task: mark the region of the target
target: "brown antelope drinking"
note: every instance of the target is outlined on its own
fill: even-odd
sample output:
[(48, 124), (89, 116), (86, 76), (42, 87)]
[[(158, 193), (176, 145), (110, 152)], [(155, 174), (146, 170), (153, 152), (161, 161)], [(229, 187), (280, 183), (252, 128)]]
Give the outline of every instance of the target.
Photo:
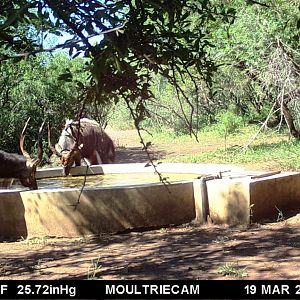
[(10, 153), (0, 150), (0, 178), (4, 178), (5, 187), (7, 188), (12, 184), (13, 178), (19, 179), (23, 186), (28, 187), (33, 190), (38, 188), (36, 178), (35, 178), (37, 167), (41, 163), (43, 153), (41, 135), (44, 123), (41, 125), (38, 136), (38, 159), (32, 159), (28, 153), (24, 148), (25, 131), (26, 131), (30, 119), (29, 117), (21, 133), (19, 145), (20, 145), (20, 149), (23, 155), (16, 154), (14, 153)]
[(80, 166), (81, 162), (81, 159), (85, 159), (88, 165), (96, 165), (100, 164), (113, 163), (115, 159), (115, 148), (112, 140), (104, 131), (100, 124), (94, 120), (83, 118), (78, 121), (71, 120), (67, 120), (63, 130), (62, 131), (58, 142), (55, 147), (51, 144), (50, 127), (48, 129), (48, 140), (49, 146), (53, 153), (59, 157), (60, 157), (63, 168), (63, 173), (66, 177), (69, 174), (70, 170), (73, 165)]

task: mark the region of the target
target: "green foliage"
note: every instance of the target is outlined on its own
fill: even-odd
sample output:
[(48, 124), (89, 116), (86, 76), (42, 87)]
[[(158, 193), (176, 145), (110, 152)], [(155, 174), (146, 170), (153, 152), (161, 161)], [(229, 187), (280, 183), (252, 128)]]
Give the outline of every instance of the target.
[[(81, 105), (78, 101), (78, 87), (76, 82), (67, 82), (59, 80), (59, 75), (63, 73), (67, 68), (72, 69), (82, 69), (83, 65), (80, 60), (76, 60), (70, 61), (65, 55), (59, 55), (52, 57), (43, 55), (27, 61), (22, 61), (17, 64), (8, 61), (1, 63), (1, 70), (0, 83), (3, 87), (0, 93), (0, 105), (1, 109), (0, 120), (0, 145), (1, 149), (11, 152), (19, 152), (18, 148), (19, 136), (28, 117), (31, 117), (25, 140), (26, 147), (29, 152), (36, 152), (36, 144), (39, 127), (44, 120), (51, 122), (58, 131), (66, 118), (73, 118)], [(59, 132), (54, 133), (54, 137)], [(81, 77), (77, 80), (83, 80)]]
[(217, 124), (217, 128), (220, 133), (227, 136), (229, 134), (231, 134), (238, 133), (239, 129), (244, 125), (242, 117), (239, 116), (231, 109), (224, 111), (219, 112), (216, 116)]
[(114, 127), (114, 128), (122, 130), (134, 128), (134, 124), (130, 115), (130, 113), (125, 103), (123, 102), (119, 102), (113, 107), (108, 116), (107, 120), (110, 126)]
[(99, 255), (96, 259), (91, 259), (91, 262), (89, 267), (88, 268), (87, 275), (87, 279), (89, 280), (93, 280), (97, 278), (97, 274), (101, 271), (102, 266), (101, 263), (101, 259)]
[[(174, 135), (196, 134), (209, 125), (225, 138), (240, 131), (244, 123), (261, 122), (268, 115), (273, 103), (287, 95), (288, 107), (296, 124), (299, 128), (299, 69), (299, 3), (295, 0), (270, 1), (270, 5), (260, 5), (252, 1), (235, 0), (231, 1), (211, 0), (203, 1), (183, 0), (161, 1), (108, 1), (63, 1), (58, 4), (54, 1), (14, 0), (0, 4), (0, 105), (0, 148), (8, 151), (17, 152), (19, 134), (27, 117), (32, 117), (26, 142), (29, 149), (35, 150), (37, 129), (45, 118), (54, 123), (54, 137), (56, 137), (65, 118), (75, 118), (81, 113), (92, 117), (104, 125), (107, 119), (112, 126), (122, 129), (142, 126), (160, 129), (171, 128)], [(67, 31), (72, 37), (60, 45), (54, 39)], [(67, 51), (72, 60), (63, 54), (51, 55), (56, 49)], [(280, 121), (280, 113), (272, 117)], [(36, 55), (44, 50), (50, 54)], [(94, 43), (90, 37), (98, 37)]]
[(245, 145), (247, 141), (246, 137), (241, 134), (239, 136), (239, 147), (229, 147), (226, 149), (220, 146), (220, 148), (209, 152), (200, 152), (196, 154), (189, 154), (184, 156), (169, 158), (165, 161), (172, 162), (199, 163), (226, 163), (236, 165), (241, 165), (245, 166), (252, 165), (257, 165), (259, 169), (263, 165), (268, 165), (268, 162), (272, 162), (272, 167), (276, 166), (278, 170), (284, 170), (288, 171), (295, 170), (295, 171), (300, 169), (299, 153), (299, 141), (295, 140), (287, 141), (280, 141), (272, 143), (264, 143), (263, 140), (268, 138), (268, 135), (262, 136), (260, 142), (245, 149), (243, 147), (243, 140)]
[(247, 268), (242, 268), (237, 264), (239, 263), (234, 263), (228, 262), (230, 263), (225, 263), (224, 265), (220, 266), (218, 272), (225, 276), (232, 276), (238, 278), (240, 278), (248, 276)]
[[(281, 91), (291, 95), (297, 91), (299, 84), (299, 72), (288, 65), (292, 62), (287, 59), (287, 55), (295, 62), (300, 60), (297, 51), (299, 47), (299, 31), (296, 26), (299, 15), (299, 1), (273, 1), (269, 7), (258, 5), (244, 5), (244, 1), (237, 0), (230, 3), (236, 10), (236, 17), (233, 24), (229, 25), (221, 23), (213, 32), (211, 42), (216, 46), (210, 49), (210, 53), (214, 60), (218, 61), (220, 66), (213, 79), (213, 83), (210, 91), (212, 104), (216, 108), (227, 108), (230, 104), (235, 105), (240, 115), (245, 116), (246, 120), (255, 121), (263, 120), (268, 114), (272, 104), (278, 100)], [(280, 43), (284, 44), (288, 52), (284, 54)]]
[(280, 210), (276, 205), (275, 207), (278, 212), (277, 219), (276, 220), (277, 222), (281, 222), (285, 220), (284, 214), (282, 210)]
[[(151, 87), (153, 74), (159, 74), (165, 77), (167, 81), (176, 87), (176, 95), (185, 107), (181, 113), (184, 113), (187, 105), (193, 114), (192, 104), (189, 100), (189, 94), (181, 85), (188, 79), (191, 84), (187, 90), (196, 89), (197, 82), (203, 77), (208, 83), (216, 69), (215, 63), (208, 54), (209, 48), (213, 46), (209, 38), (213, 23), (217, 22), (228, 23), (232, 22), (236, 11), (228, 5), (216, 4), (212, 1), (175, 0), (158, 2), (150, 0), (140, 1), (91, 1), (87, 4), (80, 1), (81, 5), (73, 1), (57, 3), (51, 0), (34, 2), (24, 0), (18, 3), (14, 0), (9, 4), (3, 4), (0, 16), (3, 21), (1, 25), (5, 37), (0, 35), (0, 47), (5, 46), (9, 53), (5, 51), (0, 56), (0, 60), (11, 58), (17, 59), (45, 51), (52, 51), (59, 48), (69, 51), (69, 55), (73, 57), (80, 55), (90, 59), (86, 60), (87, 69), (90, 74), (88, 83), (83, 91), (81, 100), (90, 105), (95, 102), (107, 105), (124, 100), (131, 107), (131, 114), (136, 127), (149, 115), (144, 101), (154, 99)], [(67, 32), (73, 35), (71, 39), (50, 49), (44, 49), (43, 39), (50, 32), (59, 36), (63, 32)], [(27, 29), (27, 35), (21, 37), (22, 44), (30, 46), (30, 51), (26, 53), (14, 53), (21, 49), (12, 36), (15, 29)], [(184, 128), (179, 122), (178, 129), (187, 128), (191, 131), (194, 125), (188, 124), (193, 117), (184, 115)], [(72, 72), (67, 72), (59, 78), (68, 82), (73, 78)], [(98, 41), (93, 45), (89, 38), (98, 36)], [(199, 125), (196, 120), (195, 126)]]

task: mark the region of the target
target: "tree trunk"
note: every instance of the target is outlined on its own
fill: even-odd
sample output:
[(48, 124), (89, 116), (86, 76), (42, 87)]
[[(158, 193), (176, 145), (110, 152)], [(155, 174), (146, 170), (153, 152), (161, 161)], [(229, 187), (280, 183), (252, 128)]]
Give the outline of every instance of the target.
[[(283, 102), (277, 101), (279, 107), (281, 107), (282, 113), (286, 122), (288, 129), (290, 134), (293, 138), (300, 139), (300, 133), (296, 128), (294, 121), (294, 119), (288, 107), (288, 103), (291, 99), (289, 95), (284, 95), (283, 100)], [(248, 70), (244, 61), (241, 61), (234, 66), (240, 70), (244, 70), (247, 76), (251, 79), (259, 84), (265, 92), (267, 96), (269, 92), (265, 87), (262, 81), (258, 78), (258, 74)], [(294, 91), (295, 96), (299, 97), (300, 95), (300, 89), (298, 89)]]
[(284, 116), (286, 123), (287, 124), (290, 135), (295, 138), (298, 139), (300, 138), (300, 133), (296, 128), (294, 122), (294, 120), (288, 107), (286, 103), (283, 103), (281, 104), (282, 108), (282, 112)]

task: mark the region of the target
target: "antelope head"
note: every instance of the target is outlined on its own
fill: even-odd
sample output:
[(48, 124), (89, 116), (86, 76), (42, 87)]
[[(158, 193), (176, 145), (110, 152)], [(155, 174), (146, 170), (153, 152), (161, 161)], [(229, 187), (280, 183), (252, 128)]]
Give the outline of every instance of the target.
[(30, 116), (24, 126), (24, 127), (20, 136), (20, 140), (19, 144), (21, 152), (26, 159), (26, 169), (22, 174), (22, 175), (19, 179), (24, 186), (28, 187), (32, 190), (37, 189), (37, 184), (35, 176), (36, 174), (37, 167), (40, 163), (42, 159), (43, 153), (41, 134), (42, 130), (43, 130), (44, 122), (42, 124), (39, 130), (38, 137), (38, 158), (36, 159), (32, 159), (29, 154), (24, 148), (25, 133), (30, 119)]
[[(63, 169), (63, 175), (65, 176), (69, 175), (70, 170), (74, 163), (77, 165), (80, 165), (81, 156), (81, 152), (80, 151), (82, 147), (82, 145), (78, 145), (78, 141), (76, 140), (74, 145), (71, 147), (65, 149), (61, 147), (58, 143), (53, 146), (51, 140), (51, 129), (49, 123), (48, 124), (48, 143), (49, 147), (53, 154), (54, 154), (60, 158)], [(74, 141), (74, 137), (70, 135), (68, 138)]]

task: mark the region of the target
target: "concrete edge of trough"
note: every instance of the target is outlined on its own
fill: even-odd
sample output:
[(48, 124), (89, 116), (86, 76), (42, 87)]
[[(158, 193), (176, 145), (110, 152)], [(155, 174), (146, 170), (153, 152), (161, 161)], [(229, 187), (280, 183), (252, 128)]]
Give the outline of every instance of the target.
[[(89, 166), (90, 167), (84, 166), (73, 167), (71, 170), (70, 175), (75, 176), (86, 175), (113, 174), (136, 173), (154, 173), (155, 171), (154, 166), (148, 166), (144, 163), (132, 163), (130, 164), (108, 164)], [(176, 163), (161, 163), (157, 165), (157, 172), (176, 173), (186, 173), (204, 175), (227, 171), (236, 172), (244, 172), (244, 168), (229, 165), (215, 164), (198, 164)], [(54, 167), (56, 168), (38, 169), (36, 176), (37, 179), (53, 177), (59, 177), (63, 176), (62, 171), (62, 167)]]

